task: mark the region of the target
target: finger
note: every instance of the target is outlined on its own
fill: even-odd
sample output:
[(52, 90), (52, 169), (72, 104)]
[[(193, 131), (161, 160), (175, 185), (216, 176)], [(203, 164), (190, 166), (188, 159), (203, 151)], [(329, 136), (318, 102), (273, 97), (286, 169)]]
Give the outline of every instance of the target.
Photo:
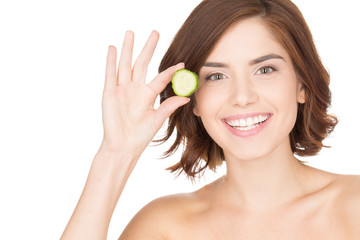
[(117, 79), (118, 83), (123, 82), (130, 81), (131, 79), (132, 58), (134, 41), (134, 33), (131, 31), (127, 31), (125, 35), (120, 58), (119, 62), (118, 73)]
[(159, 36), (158, 32), (154, 31), (150, 34), (150, 35), (144, 47), (139, 56), (135, 62), (133, 70), (133, 78), (132, 76), (133, 81), (144, 82), (145, 80), (148, 65), (152, 57), (156, 47), (159, 37)]
[(116, 47), (110, 45), (108, 50), (106, 67), (105, 84), (105, 88), (109, 88), (113, 87), (117, 85), (116, 70), (116, 57), (117, 53), (116, 51)]
[(171, 80), (171, 79), (173, 75), (176, 71), (184, 68), (184, 63), (180, 63), (176, 65), (171, 67), (170, 67), (164, 71), (159, 74), (156, 78), (147, 85), (156, 95), (160, 94), (165, 88)]
[(165, 120), (178, 108), (186, 104), (190, 101), (190, 98), (175, 96), (174, 96), (165, 100), (156, 111), (155, 119), (156, 123), (156, 126), (157, 130), (160, 129)]

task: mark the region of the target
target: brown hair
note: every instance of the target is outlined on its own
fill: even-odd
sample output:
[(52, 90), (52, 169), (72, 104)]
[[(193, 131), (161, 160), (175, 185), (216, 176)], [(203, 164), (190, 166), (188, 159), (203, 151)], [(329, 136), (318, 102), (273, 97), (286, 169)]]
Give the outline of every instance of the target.
[[(298, 106), (298, 113), (296, 123), (289, 136), (292, 152), (300, 156), (309, 156), (316, 155), (324, 146), (322, 142), (333, 130), (337, 123), (337, 118), (326, 113), (331, 103), (331, 93), (329, 87), (329, 76), (320, 59), (314, 44), (310, 30), (297, 6), (289, 0), (203, 0), (193, 11), (178, 32), (160, 64), (159, 72), (163, 71), (169, 67), (183, 61), (187, 69), (198, 73), (201, 67), (224, 32), (235, 23), (250, 17), (260, 17), (289, 54), (292, 61), (298, 78), (301, 82), (305, 91), (305, 103)], [(177, 132), (176, 139), (170, 148), (164, 154), (164, 158), (172, 155), (182, 143), (184, 146), (184, 151), (180, 161), (167, 169), (173, 171), (184, 172), (192, 179), (207, 167), (213, 170), (224, 161), (224, 154), (221, 148), (211, 138), (207, 133), (200, 118), (193, 114), (195, 99), (193, 95), (190, 103), (178, 109), (170, 116), (165, 137), (155, 142), (164, 142), (169, 139), (176, 127)], [(160, 102), (174, 95), (170, 83), (160, 95)]]

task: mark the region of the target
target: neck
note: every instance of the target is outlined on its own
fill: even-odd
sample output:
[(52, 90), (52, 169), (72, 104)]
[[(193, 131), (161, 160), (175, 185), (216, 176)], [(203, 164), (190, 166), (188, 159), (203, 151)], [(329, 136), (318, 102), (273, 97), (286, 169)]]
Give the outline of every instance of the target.
[(237, 159), (229, 154), (225, 154), (227, 165), (227, 172), (224, 183), (224, 194), (233, 203), (240, 204), (247, 209), (262, 211), (273, 209), (285, 204), (296, 199), (305, 194), (305, 172), (306, 166), (298, 162), (291, 150), (289, 144), (284, 144), (272, 153), (264, 157), (256, 159), (246, 160)]

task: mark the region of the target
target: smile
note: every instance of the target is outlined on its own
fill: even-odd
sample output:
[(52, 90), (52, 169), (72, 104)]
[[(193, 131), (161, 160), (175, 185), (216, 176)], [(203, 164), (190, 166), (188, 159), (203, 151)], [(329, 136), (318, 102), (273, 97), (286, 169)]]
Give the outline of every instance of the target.
[(257, 114), (240, 115), (227, 118), (226, 117), (223, 121), (228, 128), (231, 132), (232, 133), (237, 136), (244, 137), (250, 136), (256, 134), (262, 130), (265, 126), (270, 118), (271, 118), (272, 114), (268, 113), (255, 113)]

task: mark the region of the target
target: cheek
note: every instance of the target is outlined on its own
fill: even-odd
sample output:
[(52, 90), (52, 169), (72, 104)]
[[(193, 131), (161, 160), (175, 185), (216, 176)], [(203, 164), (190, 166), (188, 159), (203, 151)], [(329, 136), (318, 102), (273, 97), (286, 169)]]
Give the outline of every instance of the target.
[(284, 134), (288, 134), (292, 129), (295, 123), (297, 115), (297, 109), (298, 105), (297, 100), (297, 84), (296, 77), (289, 75), (277, 84), (272, 86), (271, 89), (266, 90), (267, 97), (273, 106), (275, 106), (276, 110), (279, 120), (279, 124), (283, 126), (278, 130), (284, 132)]
[(284, 111), (284, 110), (293, 108), (297, 104), (296, 91), (296, 85), (290, 84), (282, 84), (272, 89), (267, 89), (266, 93), (263, 93), (267, 95), (267, 99), (271, 99), (271, 100), (276, 107), (277, 107), (279, 111)]
[(227, 100), (227, 93), (218, 88), (206, 87), (208, 88), (200, 88), (195, 92), (196, 106), (194, 109), (194, 114), (201, 118), (201, 120), (206, 131), (209, 136), (220, 145), (222, 137), (219, 137), (219, 133), (218, 128), (219, 130), (219, 113), (222, 109)]
[(212, 116), (216, 115), (216, 114), (226, 100), (226, 95), (227, 97), (226, 91), (221, 89), (222, 88), (208, 87), (203, 87), (198, 89), (195, 93), (196, 105), (194, 112), (197, 116), (203, 117)]
[(288, 106), (290, 107), (296, 106), (297, 100), (297, 93), (298, 83), (296, 75), (294, 71), (285, 71), (280, 75), (270, 84), (262, 88), (262, 95), (269, 99), (270, 99), (274, 102), (275, 106), (279, 106), (281, 108)]

